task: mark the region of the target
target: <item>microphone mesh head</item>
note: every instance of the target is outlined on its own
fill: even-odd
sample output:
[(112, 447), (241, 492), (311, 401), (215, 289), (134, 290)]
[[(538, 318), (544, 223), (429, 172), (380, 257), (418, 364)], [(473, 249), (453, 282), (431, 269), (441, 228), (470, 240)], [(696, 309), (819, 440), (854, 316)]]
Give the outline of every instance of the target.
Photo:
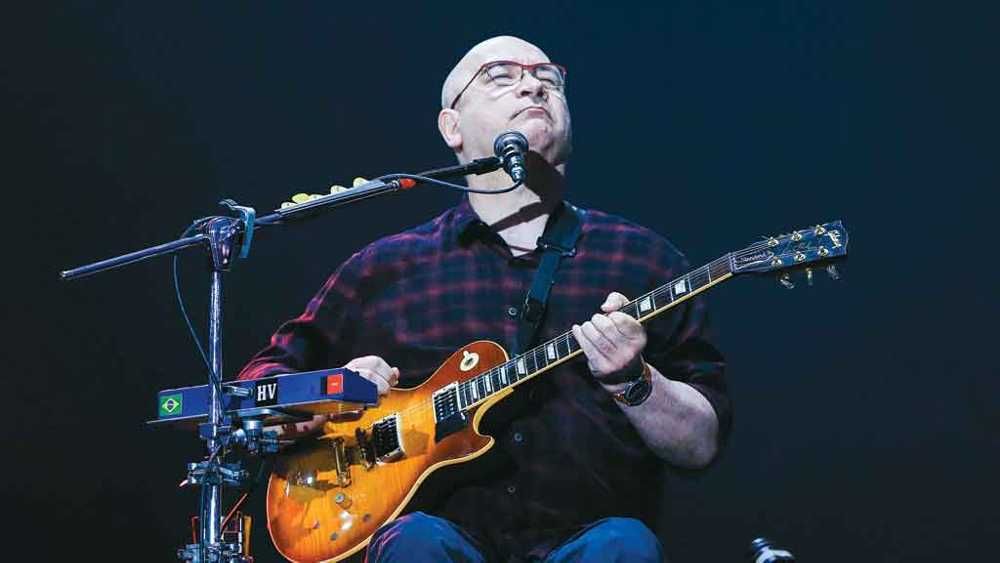
[(506, 147), (510, 147), (522, 153), (528, 152), (528, 142), (525, 136), (521, 133), (517, 131), (506, 131), (496, 138), (494, 145), (494, 152), (497, 157), (502, 157)]

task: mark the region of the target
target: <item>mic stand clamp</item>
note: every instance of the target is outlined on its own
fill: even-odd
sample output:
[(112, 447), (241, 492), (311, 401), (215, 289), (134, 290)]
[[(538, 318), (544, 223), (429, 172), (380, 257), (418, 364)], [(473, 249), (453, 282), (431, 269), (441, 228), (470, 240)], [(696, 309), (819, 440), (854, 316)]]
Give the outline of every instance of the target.
[(243, 549), (241, 545), (237, 543), (220, 543), (210, 546), (207, 557), (202, 557), (202, 544), (195, 544), (190, 544), (177, 550), (177, 557), (179, 560), (188, 561), (192, 563), (207, 563), (221, 561), (225, 561), (229, 563), (252, 563), (254, 559), (243, 556)]

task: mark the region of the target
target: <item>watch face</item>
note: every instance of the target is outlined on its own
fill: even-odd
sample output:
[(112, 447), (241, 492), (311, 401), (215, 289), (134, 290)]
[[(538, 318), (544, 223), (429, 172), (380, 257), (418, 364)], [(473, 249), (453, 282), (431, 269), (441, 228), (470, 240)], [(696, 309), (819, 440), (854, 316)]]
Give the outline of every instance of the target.
[(636, 382), (627, 389), (624, 394), (624, 399), (626, 403), (632, 406), (638, 405), (648, 397), (652, 387), (651, 382), (645, 379)]

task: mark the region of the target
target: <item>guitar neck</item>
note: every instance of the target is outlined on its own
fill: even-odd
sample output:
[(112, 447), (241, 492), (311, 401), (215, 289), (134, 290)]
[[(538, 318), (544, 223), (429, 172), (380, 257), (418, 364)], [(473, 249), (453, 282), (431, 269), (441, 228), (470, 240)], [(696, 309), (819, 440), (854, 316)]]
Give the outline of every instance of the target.
[[(457, 392), (462, 408), (468, 408), (509, 387), (513, 387), (581, 354), (582, 350), (572, 334), (568, 331), (520, 354), (506, 362), (459, 384)], [(640, 296), (623, 306), (620, 311), (642, 322), (646, 321), (709, 288), (733, 276), (732, 263), (732, 252), (672, 280), (648, 293)]]

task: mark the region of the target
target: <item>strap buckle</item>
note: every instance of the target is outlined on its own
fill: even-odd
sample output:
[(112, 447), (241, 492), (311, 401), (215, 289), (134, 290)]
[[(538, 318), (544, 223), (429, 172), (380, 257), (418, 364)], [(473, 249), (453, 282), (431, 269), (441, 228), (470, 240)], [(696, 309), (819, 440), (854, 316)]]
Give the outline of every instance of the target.
[(536, 246), (543, 251), (548, 251), (553, 250), (559, 253), (563, 257), (574, 257), (576, 254), (576, 248), (567, 248), (563, 246), (543, 240), (544, 237), (539, 237), (536, 242)]
[(533, 328), (538, 325), (545, 310), (545, 304), (536, 299), (532, 299), (530, 295), (526, 297), (522, 306), (521, 316), (523, 320), (527, 321)]

